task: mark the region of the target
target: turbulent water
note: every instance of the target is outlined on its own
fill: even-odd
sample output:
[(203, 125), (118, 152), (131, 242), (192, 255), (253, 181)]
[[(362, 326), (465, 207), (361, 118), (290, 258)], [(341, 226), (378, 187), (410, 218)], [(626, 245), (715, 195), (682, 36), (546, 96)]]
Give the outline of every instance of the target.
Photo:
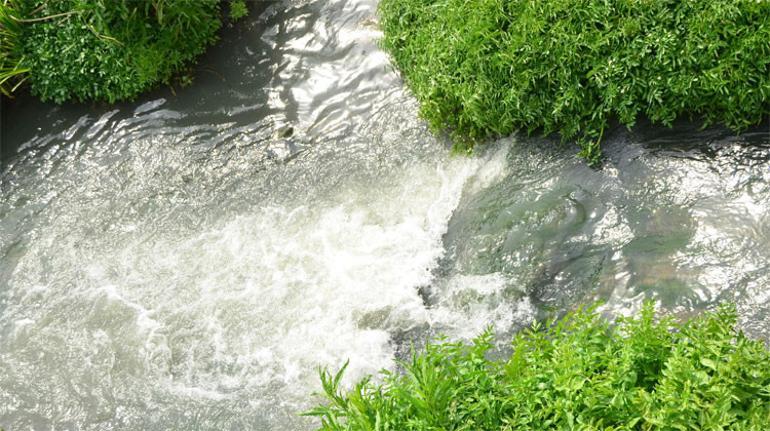
[(738, 303), (744, 329), (757, 338), (770, 336), (770, 134), (766, 124), (738, 137), (719, 129), (700, 131), (686, 123), (669, 130), (642, 126), (632, 133), (619, 128), (609, 133), (605, 167), (594, 171), (574, 157), (574, 149), (535, 139), (514, 138), (488, 144), (473, 157), (451, 156), (445, 141), (430, 134), (416, 116), (417, 107), (377, 45), (375, 0), (255, 3), (248, 21), (224, 32), (222, 41), (205, 57), (192, 87), (154, 93), (135, 103), (115, 107), (81, 106), (51, 107), (28, 100), (11, 103), (3, 135), (16, 147), (0, 173), (0, 425), (8, 430), (224, 430), (312, 430), (314, 422), (296, 414), (312, 404), (318, 366), (337, 367), (350, 358), (348, 381), (393, 365), (397, 357), (437, 332), (466, 339), (490, 324), (504, 335), (546, 314), (566, 310), (578, 303), (604, 298), (607, 314), (633, 312), (644, 298), (656, 298), (663, 309), (685, 317), (727, 299)]

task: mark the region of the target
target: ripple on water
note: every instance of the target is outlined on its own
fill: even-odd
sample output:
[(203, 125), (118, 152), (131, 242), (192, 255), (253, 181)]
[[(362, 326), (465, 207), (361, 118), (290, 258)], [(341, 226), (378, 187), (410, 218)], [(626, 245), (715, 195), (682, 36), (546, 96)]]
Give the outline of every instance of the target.
[[(453, 158), (416, 118), (416, 107), (375, 45), (374, 1), (273, 3), (240, 28), (226, 33), (224, 43), (207, 55), (195, 85), (174, 95), (162, 91), (140, 102), (106, 110), (90, 107), (49, 108), (41, 105), (40, 130), (25, 138), (21, 151), (5, 166), (0, 182), (0, 249), (2, 253), (0, 342), (0, 424), (11, 429), (77, 428), (82, 429), (301, 429), (310, 424), (295, 415), (310, 403), (309, 393), (317, 387), (316, 366), (336, 366), (351, 358), (350, 379), (392, 365), (400, 334), (420, 334), (434, 326), (448, 332), (483, 326), (464, 301), (451, 301), (428, 310), (416, 288), (429, 284), (440, 256), (447, 222), (469, 181), (479, 190), (496, 181), (494, 168), (472, 181), (484, 159)], [(480, 299), (472, 310), (487, 310), (509, 324), (514, 319), (498, 310), (499, 302)], [(494, 292), (483, 279), (475, 284), (481, 295)], [(467, 283), (454, 282), (453, 291), (465, 290)]]
[(337, 0), (322, 2), (259, 2), (248, 21), (223, 33), (223, 42), (206, 54), (192, 88), (157, 92), (140, 101), (108, 108), (88, 106), (49, 107), (22, 100), (13, 109), (20, 120), (7, 134), (20, 148), (0, 175), (0, 424), (8, 429), (304, 429), (313, 425), (295, 414), (313, 401), (307, 394), (318, 388), (314, 368), (351, 360), (349, 380), (388, 366), (411, 345), (439, 332), (470, 338), (489, 324), (504, 335), (541, 316), (601, 297), (608, 313), (628, 313), (650, 296), (668, 311), (685, 316), (726, 299), (737, 301), (744, 327), (755, 336), (767, 337), (770, 180), (767, 153), (770, 142), (766, 126), (736, 137), (718, 128), (699, 132), (684, 123), (669, 131), (643, 125), (630, 133), (619, 129), (607, 133), (607, 164), (594, 171), (573, 156), (574, 151), (542, 139), (508, 139), (484, 147), (472, 158), (448, 156), (445, 142), (430, 135), (416, 116), (416, 106), (378, 48), (374, 0)]

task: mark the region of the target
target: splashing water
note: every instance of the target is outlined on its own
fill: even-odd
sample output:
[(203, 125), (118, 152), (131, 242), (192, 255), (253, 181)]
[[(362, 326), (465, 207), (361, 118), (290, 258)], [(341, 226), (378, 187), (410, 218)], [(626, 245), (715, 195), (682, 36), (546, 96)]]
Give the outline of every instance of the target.
[(428, 285), (443, 253), (442, 237), (465, 186), (474, 179), (485, 158), (450, 157), (444, 144), (431, 137), (417, 119), (415, 106), (375, 45), (374, 4), (367, 2), (333, 2), (322, 4), (273, 4), (231, 39), (238, 52), (234, 59), (216, 51), (208, 63), (223, 63), (229, 88), (200, 77), (193, 94), (183, 93), (96, 114), (72, 108), (73, 119), (31, 138), (3, 172), (0, 236), (3, 254), (0, 374), (0, 423), (11, 429), (300, 429), (311, 425), (296, 414), (310, 404), (318, 366), (338, 366), (349, 357), (351, 379), (393, 365), (399, 334), (418, 333), (439, 325), (444, 332), (479, 327), (478, 316), (451, 305), (427, 309), (417, 287)]
[(767, 228), (770, 202), (769, 134), (765, 125), (738, 138), (716, 129), (698, 133), (689, 124), (663, 131), (649, 127), (608, 132), (607, 165), (594, 171), (573, 157), (574, 150), (535, 139), (500, 140), (471, 157), (450, 157), (445, 141), (430, 134), (417, 117), (417, 107), (377, 46), (376, 1), (336, 0), (320, 2), (269, 2), (254, 4), (250, 21), (224, 32), (223, 41), (204, 58), (195, 84), (175, 95), (163, 89), (136, 103), (107, 108), (78, 106), (52, 107), (19, 100), (6, 138), (20, 146), (0, 175), (0, 425), (10, 430), (217, 429), (310, 430), (315, 423), (296, 414), (313, 403), (317, 366), (337, 367), (350, 358), (349, 381), (393, 365), (397, 357), (436, 333), (468, 339), (491, 325), (504, 336), (546, 313), (602, 298), (608, 314), (632, 312), (645, 297), (656, 298), (667, 311), (685, 316), (728, 298), (738, 303), (745, 329), (755, 336), (767, 337), (770, 232)]

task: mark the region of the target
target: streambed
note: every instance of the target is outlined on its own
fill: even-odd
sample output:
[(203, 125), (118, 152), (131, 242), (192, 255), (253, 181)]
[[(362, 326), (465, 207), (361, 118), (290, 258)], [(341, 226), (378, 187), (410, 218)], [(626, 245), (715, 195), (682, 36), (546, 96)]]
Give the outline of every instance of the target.
[(653, 297), (669, 312), (686, 317), (726, 299), (737, 302), (744, 329), (754, 336), (768, 339), (770, 303), (770, 134), (767, 123), (737, 137), (727, 131), (680, 124), (670, 130), (642, 125), (632, 132), (617, 127), (606, 134), (608, 159), (602, 170), (592, 170), (574, 156), (575, 149), (521, 136), (488, 144), (472, 157), (451, 156), (447, 141), (428, 132), (417, 116), (417, 106), (378, 47), (374, 0), (258, 2), (246, 22), (223, 32), (223, 40), (205, 56), (191, 88), (158, 91), (132, 103), (115, 106), (46, 106), (25, 98), (6, 106), (6, 158), (0, 174), (0, 425), (9, 430), (215, 429), (310, 430), (314, 423), (296, 415), (314, 401), (307, 394), (318, 389), (316, 366), (336, 367), (350, 358), (349, 380), (393, 366), (395, 358), (435, 333), (468, 339), (490, 324), (505, 335), (541, 317), (594, 299), (604, 299), (607, 314), (634, 312), (644, 298)]

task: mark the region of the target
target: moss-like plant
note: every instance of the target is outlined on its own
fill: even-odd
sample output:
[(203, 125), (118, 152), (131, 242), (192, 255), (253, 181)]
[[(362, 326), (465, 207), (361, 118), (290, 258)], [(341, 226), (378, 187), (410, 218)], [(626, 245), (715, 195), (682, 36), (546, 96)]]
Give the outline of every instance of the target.
[(322, 431), (523, 430), (770, 430), (770, 354), (762, 343), (748, 339), (737, 329), (735, 307), (725, 306), (682, 325), (665, 318), (656, 321), (652, 304), (648, 302), (638, 318), (623, 318), (612, 324), (601, 318), (592, 308), (582, 309), (543, 326), (537, 325), (514, 336), (510, 357), (497, 359), (491, 358), (492, 336), (488, 331), (470, 344), (443, 342), (432, 344), (402, 365), (403, 372), (384, 372), (383, 383), (377, 385), (367, 378), (345, 393), (339, 386), (344, 368), (335, 376), (323, 370), (321, 377), (326, 402), (305, 414), (320, 417)]
[(381, 25), (384, 32), (383, 44), (421, 104), (421, 113), (434, 129), (449, 129), (461, 146), (495, 135), (507, 135), (518, 130), (548, 134), (558, 132), (564, 140), (577, 140), (583, 157), (595, 162), (600, 156), (599, 141), (612, 117), (631, 127), (640, 115), (668, 126), (679, 116), (688, 115), (704, 120), (706, 124), (722, 123), (738, 131), (761, 120), (770, 110), (770, 2), (753, 0), (538, 0), (382, 0), (380, 4)]

